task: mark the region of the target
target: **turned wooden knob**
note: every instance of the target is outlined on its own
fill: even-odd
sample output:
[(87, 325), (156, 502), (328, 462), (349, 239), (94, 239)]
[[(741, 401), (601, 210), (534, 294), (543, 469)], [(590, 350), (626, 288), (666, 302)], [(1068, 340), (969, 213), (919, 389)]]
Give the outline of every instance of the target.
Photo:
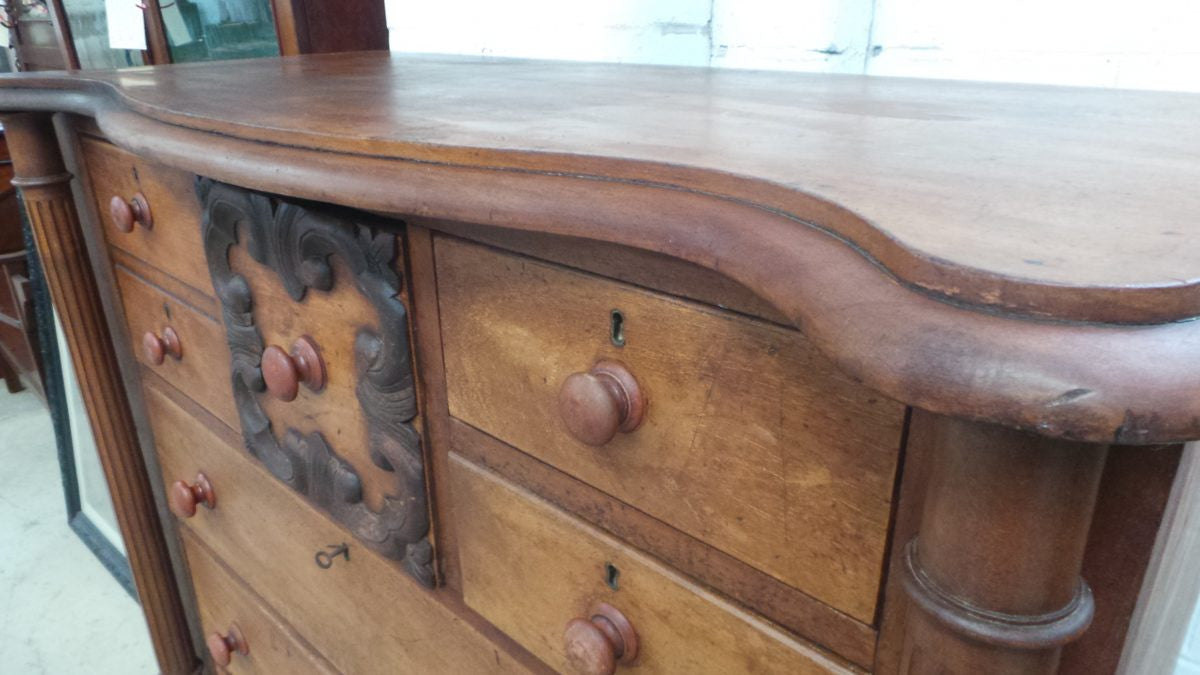
[(182, 356), (182, 347), (178, 335), (172, 327), (168, 326), (163, 329), (161, 336), (149, 331), (144, 334), (142, 342), (147, 360), (154, 365), (161, 365), (168, 355), (178, 361)]
[(210, 509), (215, 508), (216, 502), (215, 492), (210, 482), (203, 473), (198, 473), (194, 482), (189, 484), (182, 480), (175, 481), (170, 487), (168, 497), (169, 506), (171, 510), (177, 517), (186, 519), (195, 515), (197, 505), (202, 504)]
[(277, 346), (269, 346), (262, 354), (262, 372), (268, 391), (277, 398), (285, 402), (294, 400), (298, 393), (299, 386), (302, 382), (311, 391), (317, 392), (324, 388), (326, 380), (325, 367), (315, 344), (310, 337), (305, 336), (298, 339), (293, 343), (290, 354)]
[(146, 229), (151, 229), (153, 225), (152, 217), (149, 205), (143, 194), (138, 192), (128, 201), (118, 195), (113, 196), (110, 202), (110, 212), (113, 221), (118, 230), (124, 233), (128, 233), (133, 231), (135, 223), (141, 225)]
[(559, 392), (558, 403), (560, 416), (573, 437), (588, 445), (600, 446), (610, 441), (618, 431), (629, 433), (636, 429), (642, 421), (645, 408), (645, 400), (637, 381), (624, 365), (615, 361), (603, 360), (596, 363), (591, 370), (585, 373), (574, 373), (565, 379)]
[(229, 666), (234, 652), (245, 655), (249, 653), (249, 647), (242, 633), (236, 624), (231, 624), (225, 636), (215, 632), (209, 635), (206, 641), (207, 648), (215, 664), (221, 666)]
[(637, 657), (637, 636), (631, 624), (621, 612), (607, 603), (598, 603), (592, 610), (588, 619), (576, 618), (568, 622), (564, 635), (567, 661), (576, 672), (586, 675), (611, 675), (615, 670), (617, 664), (628, 664)]

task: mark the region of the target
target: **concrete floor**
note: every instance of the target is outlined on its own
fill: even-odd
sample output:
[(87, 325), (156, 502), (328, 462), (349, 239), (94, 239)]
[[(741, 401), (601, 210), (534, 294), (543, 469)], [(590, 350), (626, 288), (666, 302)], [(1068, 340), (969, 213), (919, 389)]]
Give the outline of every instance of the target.
[(68, 526), (55, 444), (49, 415), (36, 397), (29, 393), (9, 394), (0, 384), (0, 671), (7, 673), (61, 675), (140, 675), (158, 672), (140, 607), (105, 569)]

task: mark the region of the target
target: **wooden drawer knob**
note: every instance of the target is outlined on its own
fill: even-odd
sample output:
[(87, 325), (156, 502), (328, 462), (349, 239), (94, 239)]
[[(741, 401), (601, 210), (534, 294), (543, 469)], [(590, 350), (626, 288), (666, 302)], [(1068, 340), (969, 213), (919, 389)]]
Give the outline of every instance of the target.
[(194, 516), (198, 504), (202, 504), (210, 509), (215, 508), (216, 502), (215, 492), (210, 482), (203, 473), (198, 473), (194, 482), (190, 485), (182, 480), (175, 481), (170, 487), (168, 495), (169, 508), (177, 517), (185, 519)]
[(645, 408), (645, 401), (637, 381), (624, 365), (615, 361), (603, 360), (596, 363), (591, 370), (585, 373), (574, 373), (565, 379), (559, 392), (558, 403), (560, 416), (573, 437), (591, 446), (602, 446), (611, 440), (618, 431), (629, 433), (636, 429), (642, 421)]
[(311, 338), (305, 336), (298, 339), (293, 343), (290, 354), (282, 349), (273, 345), (264, 350), (262, 357), (262, 372), (268, 391), (275, 397), (284, 402), (296, 399), (301, 382), (314, 393), (322, 390), (326, 381), (325, 366), (315, 343)]
[(171, 326), (167, 326), (162, 331), (161, 336), (151, 332), (145, 332), (142, 341), (143, 347), (147, 360), (154, 365), (161, 365), (168, 355), (177, 360), (182, 359), (182, 346), (178, 335)]
[(139, 224), (147, 230), (152, 229), (153, 223), (152, 216), (148, 202), (142, 193), (138, 192), (128, 201), (118, 195), (113, 196), (110, 202), (110, 214), (115, 225), (120, 232), (129, 233), (133, 231), (135, 223)]
[(207, 648), (215, 664), (221, 666), (228, 666), (235, 652), (244, 655), (249, 654), (249, 647), (239, 627), (235, 624), (231, 624), (225, 636), (215, 632), (209, 635), (206, 641)]
[(591, 610), (589, 619), (575, 618), (568, 623), (564, 635), (568, 662), (576, 672), (585, 675), (611, 675), (615, 670), (617, 664), (629, 664), (636, 658), (638, 646), (636, 633), (626, 617), (617, 609), (606, 603), (599, 603)]

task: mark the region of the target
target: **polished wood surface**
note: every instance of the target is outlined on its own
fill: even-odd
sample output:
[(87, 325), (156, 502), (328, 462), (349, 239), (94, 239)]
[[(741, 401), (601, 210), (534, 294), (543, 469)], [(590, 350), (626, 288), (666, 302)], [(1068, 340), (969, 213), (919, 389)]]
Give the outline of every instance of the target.
[(190, 483), (180, 480), (171, 483), (168, 492), (168, 504), (173, 514), (180, 518), (190, 518), (194, 516), (198, 505), (202, 505), (209, 509), (215, 508), (217, 503), (215, 491), (211, 483), (203, 473), (197, 473), (196, 478)]
[[(1200, 438), (1200, 322), (1178, 321), (1197, 314), (1190, 262), (1172, 224), (1187, 217), (1191, 165), (1169, 148), (1186, 147), (1193, 96), (771, 73), (355, 54), (254, 61), (237, 70), (212, 64), (108, 74), (0, 78), (9, 108), (69, 110), (93, 116), (114, 142), (154, 160), (238, 185), (397, 215), (408, 213), (580, 237), (655, 251), (719, 271), (764, 299), (850, 375), (892, 398), (942, 414), (999, 423), (1053, 437), (1134, 445)], [(1020, 194), (1030, 208), (1008, 209), (1008, 194)], [(357, 101), (353, 115), (340, 101)]]
[(80, 142), (92, 189), (98, 202), (97, 208), (104, 222), (105, 234), (111, 245), (165, 271), (204, 293), (212, 294), (212, 285), (201, 252), (199, 209), (192, 186), (193, 176), (139, 158), (104, 141), (85, 136)]
[[(453, 452), (521, 487), (635, 548), (671, 564), (679, 572), (755, 611), (771, 621), (865, 668), (873, 664), (877, 637), (876, 630), (724, 552), (707, 545), (652, 517), (548, 466), (544, 463), (457, 420), (452, 420), (450, 425), (451, 445)], [(456, 501), (447, 497), (448, 511), (453, 511)]]
[[(237, 412), (228, 391), (228, 376), (218, 364), (228, 363), (230, 357), (219, 321), (160, 289), (121, 266), (114, 266), (114, 273), (129, 334), (138, 341), (129, 347), (138, 360), (180, 388), (188, 391), (191, 396), (229, 424), (237, 424)], [(164, 336), (169, 328), (174, 335), (178, 358), (171, 354)], [(147, 349), (146, 335), (151, 335), (153, 348)]]
[[(337, 671), (305, 641), (303, 637), (283, 621), (248, 587), (195, 535), (185, 530), (182, 534), (199, 609), (202, 631), (216, 647), (216, 654), (210, 653), (215, 664), (226, 666), (229, 673), (259, 673), (265, 675), (280, 673), (299, 675), (319, 674), (332, 675)], [(232, 647), (226, 640), (231, 626), (236, 626), (246, 653), (239, 652), (236, 638)]]
[[(1154, 595), (1153, 527), (1170, 509), (1171, 447), (1200, 436), (1200, 327), (1192, 251), (1174, 224), (1197, 206), (1184, 187), (1200, 168), (1185, 154), (1196, 96), (687, 69), (358, 54), (83, 75), (0, 78), (3, 109), (78, 112), (60, 118), (84, 223), (69, 208), (66, 176), (44, 116), (26, 148), (33, 220), (61, 234), (48, 265), (84, 311), (65, 315), (89, 364), (116, 355), (123, 367), (91, 390), (92, 426), (145, 445), (166, 533), (143, 524), (152, 507), (132, 470), (117, 472), (114, 496), (132, 515), (141, 586), (156, 590), (148, 609), (159, 650), (191, 669), (207, 638), (213, 662), (252, 669), (261, 644), (296, 644), (337, 672), (649, 671), (1106, 672), (1139, 649), (1121, 638)], [(259, 610), (205, 619), (205, 572), (189, 570), (174, 532), (207, 554), (229, 587)], [(171, 622), (182, 600), (191, 631)]]
[[(220, 490), (220, 507), (189, 518), (184, 526), (205, 542), (210, 549), (341, 672), (365, 673), (424, 672), (432, 673), (529, 672), (526, 665), (495, 644), (505, 641), (480, 622), (461, 616), (450, 599), (430, 592), (404, 573), (400, 566), (361, 545), (345, 530), (277, 480), (244, 452), (237, 434), (151, 374), (143, 391), (157, 444), (164, 481), (203, 472)], [(339, 559), (326, 570), (314, 563), (315, 554), (345, 541), (350, 547), (349, 561)]]
[[(652, 672), (726, 673), (737, 672), (788, 673), (853, 673), (828, 656), (727, 603), (642, 554), (606, 536), (487, 471), (451, 455), (451, 478), (458, 507), (465, 515), (460, 524), (464, 599), (468, 604), (560, 672), (590, 672), (573, 670), (570, 664), (585, 657), (571, 653), (572, 641), (564, 639), (564, 627), (579, 615), (587, 615), (596, 602), (605, 602), (620, 610), (637, 632), (638, 652), (633, 669)], [(603, 665), (606, 654), (586, 656), (588, 665)]]
[[(452, 239), (438, 239), (436, 252), (450, 414), (718, 548), (722, 549), (868, 624), (873, 620), (904, 414), (903, 407), (849, 381), (793, 331)], [(560, 418), (559, 390), (575, 373), (600, 359), (619, 360), (639, 381), (647, 412), (641, 426), (596, 448), (574, 438)], [(624, 345), (612, 344), (613, 309), (623, 313)]]
[(282, 55), (309, 54), (388, 49), (388, 26), (383, 0), (271, 0)]
[[(899, 672), (1057, 673), (1062, 646), (1081, 636), (1094, 618), (1094, 602), (1090, 586), (1080, 577), (1086, 541), (1108, 448), (1062, 443), (1008, 429), (922, 415), (916, 422), (934, 427), (916, 432), (931, 442), (928, 480), (919, 529), (904, 548), (899, 579), (908, 597), (908, 622), (902, 642)], [(972, 526), (984, 520), (989, 524), (984, 530)]]
[[(622, 175), (627, 178), (671, 178), (697, 190), (744, 180), (739, 196), (769, 202), (793, 192), (798, 214), (849, 238), (898, 275), (935, 292), (982, 304), (1085, 316), (1102, 310), (1089, 294), (1122, 300), (1113, 312), (1132, 312), (1144, 295), (1143, 314), (1197, 314), (1195, 263), (1175, 223), (1197, 208), (1185, 188), (1197, 180), (1183, 154), (1196, 133), (1189, 111), (1200, 105), (1197, 95), (883, 78), (446, 57), (357, 54), (308, 58), (318, 68), (300, 67), (285, 59), (248, 62), (234, 70), (218, 65), (74, 76), (75, 81), (113, 82), (125, 104), (156, 119), (263, 140), (426, 159), (436, 157), (525, 167), (557, 161), (561, 170)], [(991, 198), (1015, 193), (1038, 207), (1013, 216)], [(281, 100), (329, 101), (297, 118)], [(1121, 194), (1174, 194), (1153, 204), (1153, 211)], [(1024, 245), (1036, 235), (1042, 257), (1033, 259)], [(355, 100), (358, 114), (345, 115), (344, 100)], [(1073, 199), (1057, 198), (1069, 183)]]
[[(646, 406), (644, 397), (635, 376), (620, 362), (601, 359), (586, 372), (572, 373), (563, 381), (558, 398), (559, 415), (571, 435), (581, 442), (594, 447), (599, 447), (609, 442), (618, 432), (631, 433), (640, 426)], [(613, 331), (620, 331), (619, 324), (614, 322)]]
[(7, 114), (0, 117), (14, 153), (17, 185), (21, 188), (53, 301), (64, 318), (64, 331), (101, 462), (112, 496), (115, 511), (160, 669), (171, 674), (192, 672), (198, 662), (168, 551), (135, 428), (81, 227), (68, 183), (69, 179), (50, 116), (35, 114)]
[(326, 370), (318, 348), (314, 341), (306, 336), (300, 336), (292, 345), (290, 353), (275, 345), (268, 346), (262, 356), (263, 379), (269, 392), (278, 399), (284, 402), (290, 402), (296, 398), (301, 384), (314, 393), (318, 393), (324, 388), (326, 380)]

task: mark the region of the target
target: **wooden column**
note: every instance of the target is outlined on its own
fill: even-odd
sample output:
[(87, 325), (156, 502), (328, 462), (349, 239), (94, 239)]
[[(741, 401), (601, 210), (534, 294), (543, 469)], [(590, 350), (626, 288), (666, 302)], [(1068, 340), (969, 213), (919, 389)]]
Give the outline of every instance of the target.
[(1056, 441), (1000, 427), (927, 415), (934, 428), (929, 482), (919, 532), (904, 549), (900, 574), (910, 600), (900, 666), (901, 673), (1055, 673), (1062, 646), (1086, 631), (1094, 612), (1091, 591), (1079, 575), (1107, 447)]
[(200, 663), (193, 648), (181, 598), (178, 593), (169, 555), (135, 428), (70, 189), (71, 177), (66, 170), (49, 113), (17, 113), (0, 115), (12, 152), (16, 177), (12, 182), (21, 189), (55, 307), (59, 312), (109, 488), (161, 672), (170, 675), (195, 672)]

